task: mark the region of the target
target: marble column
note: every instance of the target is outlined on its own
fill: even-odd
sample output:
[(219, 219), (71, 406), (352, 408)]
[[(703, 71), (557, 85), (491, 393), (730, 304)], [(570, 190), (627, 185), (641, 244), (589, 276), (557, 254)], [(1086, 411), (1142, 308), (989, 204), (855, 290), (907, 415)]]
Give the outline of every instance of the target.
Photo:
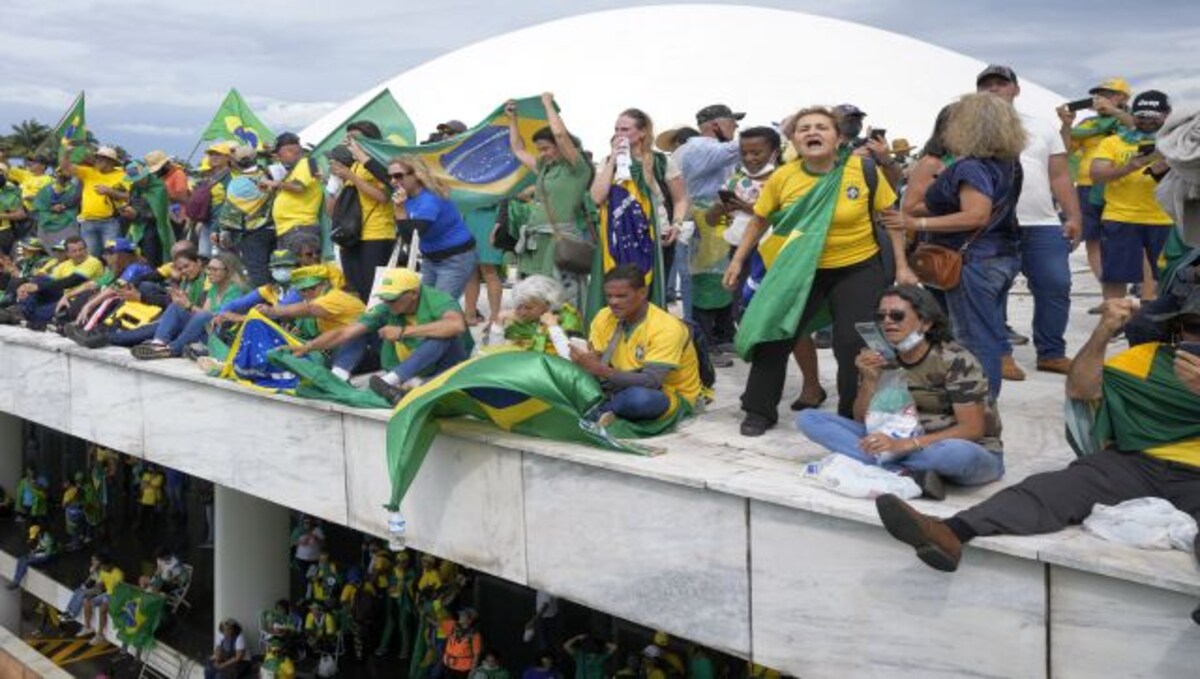
[(216, 624), (230, 617), (241, 623), (248, 646), (257, 647), (258, 614), (289, 594), (289, 514), (286, 508), (217, 484), (215, 488), (214, 614)]
[[(22, 422), (20, 418), (6, 413), (0, 413), (0, 484), (11, 496), (15, 491), (16, 485), (22, 474)], [(0, 627), (7, 629), (15, 635), (19, 635), (21, 591), (10, 591), (5, 587), (0, 586)], [(0, 580), (6, 586), (7, 580)]]

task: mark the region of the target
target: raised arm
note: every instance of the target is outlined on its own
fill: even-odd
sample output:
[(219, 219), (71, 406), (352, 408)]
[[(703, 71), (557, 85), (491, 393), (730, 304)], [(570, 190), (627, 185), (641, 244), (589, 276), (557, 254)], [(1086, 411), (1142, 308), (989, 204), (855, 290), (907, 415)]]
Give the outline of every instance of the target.
[(560, 155), (573, 167), (580, 160), (580, 154), (557, 110), (552, 93), (546, 92), (541, 95), (541, 99), (546, 111), (547, 119)]
[[(508, 117), (509, 146), (514, 156), (526, 167), (531, 170), (536, 170), (536, 158), (526, 150), (523, 140), (520, 135), (518, 124), (518, 118), (517, 101), (509, 100), (505, 105), (505, 111)], [(548, 114), (553, 108), (552, 103), (546, 107)]]

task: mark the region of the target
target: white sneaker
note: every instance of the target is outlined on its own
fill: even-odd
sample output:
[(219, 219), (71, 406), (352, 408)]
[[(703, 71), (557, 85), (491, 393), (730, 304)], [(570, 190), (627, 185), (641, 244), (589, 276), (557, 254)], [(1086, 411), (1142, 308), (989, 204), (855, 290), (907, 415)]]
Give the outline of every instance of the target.
[(95, 635), (95, 631), (89, 627), (85, 626), (80, 632), (76, 634), (76, 638), (84, 638)]
[(106, 642), (106, 640), (98, 632), (88, 643), (89, 646), (97, 646), (102, 644)]

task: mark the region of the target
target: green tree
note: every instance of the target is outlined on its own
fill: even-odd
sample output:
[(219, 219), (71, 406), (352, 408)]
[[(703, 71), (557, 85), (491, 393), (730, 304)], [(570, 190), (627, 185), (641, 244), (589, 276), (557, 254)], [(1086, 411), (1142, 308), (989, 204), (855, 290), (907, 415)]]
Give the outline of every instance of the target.
[(24, 157), (32, 154), (47, 141), (52, 131), (50, 127), (33, 119), (28, 119), (12, 126), (13, 133), (4, 138), (3, 144), (8, 150), (10, 155), (18, 157)]

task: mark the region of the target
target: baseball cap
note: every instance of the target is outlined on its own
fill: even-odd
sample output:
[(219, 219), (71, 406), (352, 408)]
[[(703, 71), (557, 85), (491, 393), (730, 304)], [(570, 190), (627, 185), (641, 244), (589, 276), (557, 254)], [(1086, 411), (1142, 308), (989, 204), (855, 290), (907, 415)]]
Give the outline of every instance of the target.
[(292, 132), (285, 132), (277, 136), (273, 151), (278, 152), (282, 147), (290, 145), (300, 145), (300, 139), (298, 135)]
[(299, 264), (296, 255), (289, 249), (277, 249), (272, 252), (269, 259), (269, 268), (286, 267), (295, 267)]
[(209, 154), (214, 154), (226, 156), (231, 156), (234, 146), (233, 142), (223, 141), (219, 141), (209, 146), (204, 153)]
[(702, 125), (707, 122), (720, 119), (726, 119), (741, 120), (747, 115), (743, 112), (735, 112), (728, 106), (724, 104), (713, 104), (700, 109), (696, 114), (697, 125)]
[(106, 241), (104, 245), (104, 252), (123, 253), (132, 254), (136, 252), (136, 248), (131, 241), (123, 237), (119, 237), (112, 240)]
[(1014, 84), (1018, 84), (1018, 79), (1014, 70), (1010, 67), (1003, 65), (991, 64), (978, 74), (975, 85), (979, 86), (986, 78), (994, 76), (1002, 78)]
[(1135, 116), (1166, 116), (1170, 109), (1169, 100), (1166, 94), (1157, 90), (1148, 90), (1138, 94), (1133, 100), (1131, 107), (1131, 113)]
[(35, 237), (29, 237), (19, 243), (20, 247), (26, 250), (31, 251), (45, 252), (46, 249), (42, 241)]
[(53, 244), (50, 249), (54, 252), (66, 252), (66, 244), (65, 239)]
[(354, 157), (349, 148), (344, 145), (338, 145), (325, 154), (330, 159), (348, 167), (354, 163)]
[(292, 288), (299, 290), (305, 290), (316, 286), (323, 282), (327, 281), (329, 275), (327, 267), (323, 265), (312, 265), (295, 269), (292, 273), (290, 284)]
[(1117, 77), (1112, 77), (1106, 79), (1087, 91), (1090, 94), (1096, 94), (1100, 91), (1109, 91), (1118, 92), (1130, 96), (1132, 92), (1131, 88), (1127, 81), (1123, 78)]
[(438, 124), (436, 129), (441, 132), (449, 132), (455, 134), (459, 134), (465, 132), (468, 128), (464, 123), (458, 120), (450, 120), (445, 122)]
[(150, 172), (158, 172), (169, 161), (169, 157), (163, 150), (153, 150), (144, 155), (143, 159)]
[(854, 116), (858, 116), (867, 117), (866, 113), (856, 106), (852, 104), (845, 103), (835, 106), (832, 111), (838, 116), (844, 118)]
[(383, 301), (393, 301), (405, 293), (420, 288), (420, 279), (417, 274), (408, 269), (398, 268), (386, 272), (377, 295)]

